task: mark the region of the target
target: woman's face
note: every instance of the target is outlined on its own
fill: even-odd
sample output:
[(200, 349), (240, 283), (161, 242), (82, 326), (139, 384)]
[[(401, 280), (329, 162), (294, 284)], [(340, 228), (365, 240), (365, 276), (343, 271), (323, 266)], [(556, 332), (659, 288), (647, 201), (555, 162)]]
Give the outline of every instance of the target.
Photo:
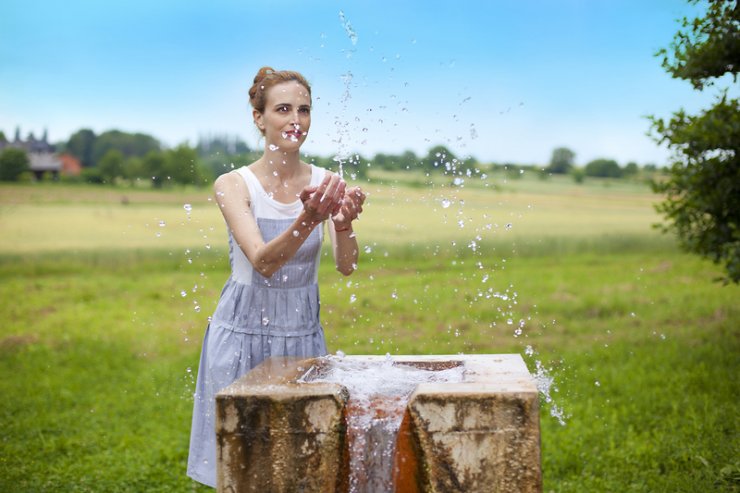
[(287, 81), (275, 85), (268, 89), (266, 95), (266, 103), (264, 113), (253, 111), (255, 121), (263, 132), (268, 146), (275, 146), (287, 150), (300, 147), (305, 140), (311, 123), (311, 100), (307, 89), (297, 81)]

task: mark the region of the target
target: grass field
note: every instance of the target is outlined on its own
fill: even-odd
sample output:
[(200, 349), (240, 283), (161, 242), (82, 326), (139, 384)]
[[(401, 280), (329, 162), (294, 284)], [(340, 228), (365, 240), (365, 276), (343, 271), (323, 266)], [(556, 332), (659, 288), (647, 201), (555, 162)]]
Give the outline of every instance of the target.
[[(355, 354), (516, 352), (523, 354), (533, 372), (541, 365), (554, 383), (542, 400), (542, 448), (545, 491), (568, 492), (740, 491), (740, 449), (737, 402), (740, 361), (740, 288), (712, 282), (718, 273), (716, 266), (677, 251), (672, 241), (651, 230), (654, 197), (643, 185), (618, 182), (541, 181), (532, 175), (509, 181), (502, 174), (454, 188), (440, 180), (422, 188), (423, 176), (378, 174), (379, 181), (367, 185), (369, 203), (357, 229), (364, 250), (359, 271), (344, 279), (325, 260), (321, 268), (322, 314), (330, 349)], [(203, 330), (228, 273), (223, 224), (207, 190), (152, 191), (44, 184), (0, 187), (0, 371), (0, 491), (138, 492), (143, 491), (208, 491), (185, 478), (191, 398)], [(565, 424), (550, 415), (562, 410)]]

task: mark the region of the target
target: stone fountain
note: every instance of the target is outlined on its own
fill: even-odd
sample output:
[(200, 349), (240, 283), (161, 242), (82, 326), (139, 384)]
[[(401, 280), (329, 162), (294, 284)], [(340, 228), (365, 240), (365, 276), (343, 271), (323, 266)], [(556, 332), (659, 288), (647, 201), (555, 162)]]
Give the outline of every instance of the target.
[[(388, 399), (378, 396), (371, 402), (353, 403), (349, 390), (340, 383), (329, 383), (323, 377), (339, 359), (370, 364), (388, 364), (387, 358), (376, 356), (353, 356), (306, 359), (270, 358), (218, 394), (216, 398), (218, 463), (217, 468), (219, 493), (266, 492), (434, 492), (542, 492), (538, 392), (536, 384), (520, 355), (394, 356), (391, 364), (427, 370), (431, 373), (458, 368), (462, 377), (456, 381), (419, 383), (401, 403), (397, 428), (389, 435), (387, 423), (394, 413), (387, 404)], [(359, 411), (372, 416), (360, 442), (351, 420)], [(389, 445), (392, 454), (372, 452)], [(360, 453), (369, 455), (361, 460), (354, 456)]]

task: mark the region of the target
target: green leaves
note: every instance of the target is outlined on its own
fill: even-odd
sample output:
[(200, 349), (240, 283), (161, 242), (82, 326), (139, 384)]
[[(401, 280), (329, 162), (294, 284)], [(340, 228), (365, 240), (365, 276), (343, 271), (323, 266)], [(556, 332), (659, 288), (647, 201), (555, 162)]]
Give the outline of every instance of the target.
[[(710, 0), (704, 17), (698, 17), (692, 20), (683, 17), (681, 23), (682, 29), (678, 32), (670, 46), (670, 50), (662, 49), (656, 55), (662, 57), (662, 67), (674, 77), (690, 81), (696, 90), (701, 90), (707, 85), (713, 85), (713, 79), (731, 72), (736, 82), (737, 66), (740, 56), (740, 3), (724, 0)], [(690, 0), (695, 5), (699, 0)]]
[[(664, 215), (668, 222), (662, 229), (675, 232), (683, 248), (724, 265), (726, 273), (724, 281), (740, 282), (740, 109), (737, 99), (728, 98), (726, 89), (718, 95), (714, 106), (695, 115), (690, 115), (680, 109), (667, 121), (651, 117), (653, 138), (673, 151), (673, 159), (668, 179), (653, 184), (654, 191), (665, 195), (665, 200), (656, 206), (656, 210)], [(663, 57), (662, 65), (672, 76), (690, 81), (696, 90), (702, 90), (729, 73), (736, 82), (740, 52), (740, 7), (737, 2), (710, 0), (705, 15), (690, 21), (685, 18), (669, 50), (663, 49), (657, 55)]]
[(29, 158), (24, 150), (15, 148), (8, 148), (0, 153), (0, 181), (17, 181), (22, 173), (29, 170)]

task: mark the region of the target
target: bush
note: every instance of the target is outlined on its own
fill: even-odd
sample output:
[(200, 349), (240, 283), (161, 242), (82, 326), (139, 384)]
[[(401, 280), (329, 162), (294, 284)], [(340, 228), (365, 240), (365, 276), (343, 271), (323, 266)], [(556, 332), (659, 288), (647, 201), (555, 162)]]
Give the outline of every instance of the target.
[(6, 148), (0, 155), (0, 181), (18, 181), (21, 175), (25, 172), (29, 171), (30, 165), (28, 156), (24, 150), (15, 148)]
[(584, 167), (585, 176), (611, 178), (618, 178), (622, 176), (622, 170), (616, 161), (609, 159), (597, 159), (590, 162)]

